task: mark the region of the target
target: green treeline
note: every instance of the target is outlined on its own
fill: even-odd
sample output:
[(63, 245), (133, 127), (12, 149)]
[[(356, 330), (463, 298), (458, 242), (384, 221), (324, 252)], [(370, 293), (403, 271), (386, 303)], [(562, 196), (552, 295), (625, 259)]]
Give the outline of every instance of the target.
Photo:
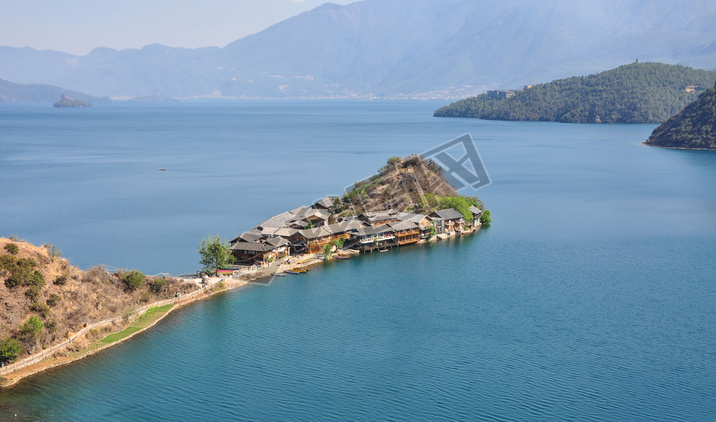
[[(677, 113), (685, 106), (696, 99), (699, 93), (716, 83), (716, 73), (682, 66), (657, 63), (634, 63), (593, 75), (566, 78), (516, 91), (513, 97), (505, 99), (491, 98), (486, 94), (458, 101), (436, 111), (434, 115), (438, 117), (469, 117), (494, 120), (554, 121), (568, 123), (660, 123)], [(697, 86), (696, 92), (687, 92), (687, 86)]]
[(699, 95), (697, 99), (653, 131), (646, 144), (651, 145), (675, 148), (704, 149), (716, 149), (716, 86)]

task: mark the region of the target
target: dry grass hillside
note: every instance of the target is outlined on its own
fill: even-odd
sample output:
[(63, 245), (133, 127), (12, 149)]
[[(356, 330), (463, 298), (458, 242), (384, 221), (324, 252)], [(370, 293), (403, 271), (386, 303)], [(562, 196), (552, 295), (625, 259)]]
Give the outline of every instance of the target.
[(391, 209), (398, 211), (417, 212), (426, 212), (436, 208), (438, 204), (437, 198), (448, 196), (458, 196), (457, 190), (443, 177), (443, 169), (434, 162), (425, 160), (417, 155), (412, 155), (403, 159), (396, 157), (389, 159), (386, 165), (370, 178), (356, 183), (353, 188), (343, 198), (343, 203), (356, 214), (363, 212)]
[(184, 293), (196, 289), (196, 285), (169, 278), (144, 277), (140, 272), (120, 271), (110, 274), (102, 267), (93, 267), (85, 272), (69, 264), (52, 245), (38, 247), (22, 241), (0, 237), (0, 362), (14, 360), (12, 351), (18, 352), (14, 358), (20, 358), (62, 341), (87, 324), (115, 317), (128, 315), (134, 309), (145, 304), (172, 297), (179, 292)]

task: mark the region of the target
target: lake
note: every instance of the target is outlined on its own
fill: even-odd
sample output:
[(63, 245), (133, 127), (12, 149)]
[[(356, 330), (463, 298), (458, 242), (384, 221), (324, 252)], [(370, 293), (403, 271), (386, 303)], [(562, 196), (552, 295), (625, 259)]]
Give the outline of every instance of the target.
[(48, 105), (0, 105), (0, 236), (13, 234), (37, 244), (52, 243), (74, 264), (86, 269), (99, 263), (157, 273), (186, 274), (199, 269), (197, 247), (203, 237), (217, 234), (228, 240), (273, 215), (334, 193), (377, 170), (390, 156), (422, 152), (467, 132), (472, 134), (493, 183), (477, 192), (493, 214), (493, 226), (474, 236), (331, 263), (300, 276), (285, 277), (266, 285), (252, 285), (176, 311), (149, 331), (103, 353), (29, 379), (0, 394), (0, 420), (52, 421), (137, 420), (463, 420), (467, 421), (558, 420), (716, 420), (716, 194), (716, 153), (657, 149), (641, 145), (656, 125), (581, 125), (432, 118), (432, 111), (446, 103), (435, 101), (257, 101), (215, 101), (162, 104), (110, 103), (87, 109), (55, 109)]

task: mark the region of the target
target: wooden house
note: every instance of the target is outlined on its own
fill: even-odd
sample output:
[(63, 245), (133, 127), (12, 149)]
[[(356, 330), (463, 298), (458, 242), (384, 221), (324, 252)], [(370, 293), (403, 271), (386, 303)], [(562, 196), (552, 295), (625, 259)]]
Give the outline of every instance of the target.
[(418, 242), (421, 238), (418, 224), (412, 221), (407, 220), (387, 224), (393, 231), (397, 244), (400, 246)]
[(395, 222), (400, 221), (398, 217), (399, 213), (393, 210), (386, 210), (382, 211), (373, 211), (364, 213), (358, 216), (358, 219), (372, 226), (378, 226), (386, 224), (391, 222)]
[(473, 216), (473, 227), (477, 227), (481, 226), (480, 218), (481, 218), (483, 212), (484, 211), (476, 207), (472, 206), (469, 209)]
[(359, 227), (352, 232), (351, 241), (352, 245), (362, 251), (366, 251), (394, 246), (397, 244), (394, 229), (387, 224), (377, 226)]
[(436, 229), (436, 234), (447, 234), (463, 230), (464, 226), (464, 219), (463, 214), (452, 208), (437, 210), (428, 216), (432, 221)]
[(262, 264), (270, 262), (276, 259), (289, 254), (290, 250), (290, 242), (286, 239), (279, 236), (275, 236), (261, 241), (251, 242), (239, 241), (232, 244), (230, 248), (233, 256), (237, 259), (238, 263), (243, 265)]

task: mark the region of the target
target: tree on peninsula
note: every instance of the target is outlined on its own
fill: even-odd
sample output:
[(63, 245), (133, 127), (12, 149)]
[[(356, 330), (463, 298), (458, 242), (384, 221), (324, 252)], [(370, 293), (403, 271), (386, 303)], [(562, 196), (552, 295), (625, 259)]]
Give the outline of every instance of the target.
[(203, 270), (208, 273), (214, 273), (221, 268), (232, 264), (235, 262), (235, 258), (231, 253), (229, 244), (222, 241), (219, 236), (209, 236), (200, 243), (199, 248), (199, 253), (201, 257), (200, 262), (203, 266)]

